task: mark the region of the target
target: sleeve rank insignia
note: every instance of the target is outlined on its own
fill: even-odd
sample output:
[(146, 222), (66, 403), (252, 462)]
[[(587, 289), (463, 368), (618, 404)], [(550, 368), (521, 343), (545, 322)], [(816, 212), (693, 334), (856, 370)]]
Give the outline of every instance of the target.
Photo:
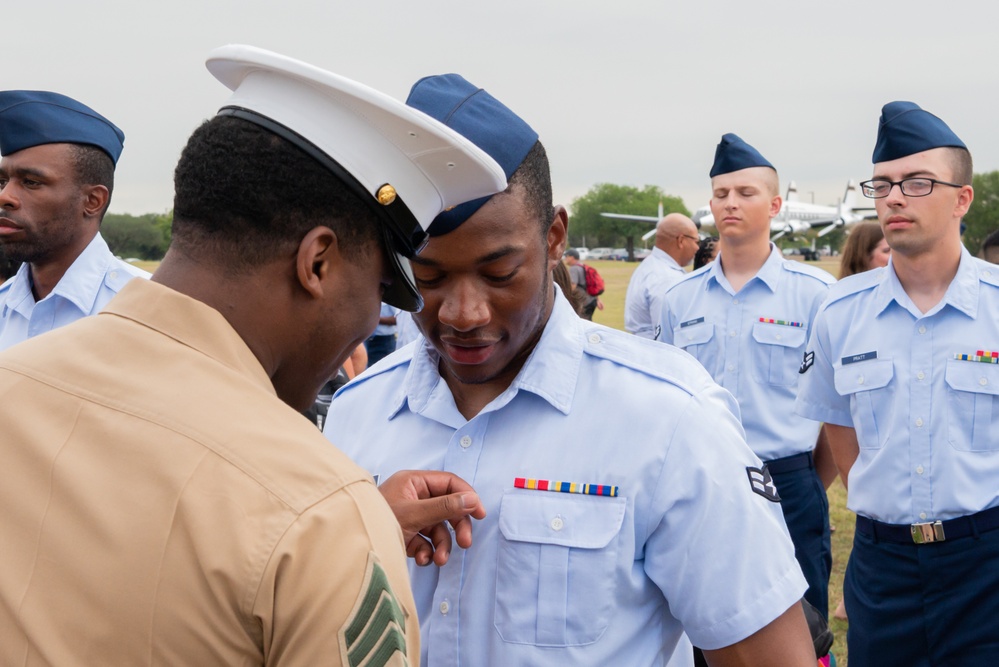
[(752, 491), (772, 502), (779, 503), (781, 499), (768, 468), (765, 463), (762, 468), (750, 467), (746, 468)]
[(375, 554), (370, 552), (363, 582), (354, 607), (344, 626), (339, 630), (339, 640), (343, 664), (352, 667), (405, 667), (409, 665), (405, 635), (405, 613), (391, 589), (388, 579)]

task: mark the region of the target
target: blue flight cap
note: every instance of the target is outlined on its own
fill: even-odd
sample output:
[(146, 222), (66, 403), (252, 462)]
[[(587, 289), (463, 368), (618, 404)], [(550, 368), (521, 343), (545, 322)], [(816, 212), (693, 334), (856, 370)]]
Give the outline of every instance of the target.
[(774, 166), (754, 148), (734, 133), (725, 133), (716, 149), (715, 158), (710, 173), (710, 177), (733, 172), (752, 167), (767, 167), (776, 170)]
[(944, 147), (955, 147), (967, 150), (966, 146), (940, 118), (922, 109), (914, 103), (905, 101), (896, 101), (884, 105), (880, 119), (877, 139), (872, 158), (873, 164), (890, 161), (930, 149)]
[[(411, 88), (406, 104), (423, 112), (461, 134), (492, 157), (504, 171), (508, 181), (523, 161), (538, 139), (538, 135), (527, 123), (483, 89), (478, 88), (456, 73), (424, 77)], [(463, 203), (439, 214), (428, 229), (430, 236), (439, 236), (448, 233), (462, 224), (489, 200), (491, 196)]]
[(116, 165), (123, 148), (124, 133), (107, 119), (88, 107), (66, 96), (54, 92), (16, 90), (12, 91), (0, 91), (0, 154), (9, 155), (23, 149), (45, 144), (64, 143), (92, 145), (105, 151)]

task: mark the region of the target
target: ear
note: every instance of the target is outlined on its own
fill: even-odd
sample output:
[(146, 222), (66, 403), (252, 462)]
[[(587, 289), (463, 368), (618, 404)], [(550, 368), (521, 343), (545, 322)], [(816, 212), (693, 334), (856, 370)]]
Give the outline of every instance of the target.
[(972, 186), (966, 185), (959, 190), (955, 208), (955, 217), (962, 218), (966, 215), (974, 199), (974, 192)]
[(296, 275), (299, 283), (305, 291), (315, 298), (322, 298), (324, 290), (324, 286), (336, 262), (342, 261), (338, 247), (338, 240), (335, 233), (329, 227), (319, 226), (312, 229), (302, 238), (296, 256)]
[(777, 217), (780, 212), (783, 202), (781, 195), (777, 195), (772, 198), (771, 202), (769, 214), (771, 219)]
[(548, 271), (553, 270), (556, 263), (560, 262), (566, 247), (567, 238), (568, 216), (564, 207), (560, 205), (554, 207), (553, 212), (553, 221), (547, 234)]
[(108, 203), (110, 196), (109, 190), (104, 185), (89, 185), (82, 188), (83, 204), (83, 209), (85, 217), (101, 217)]

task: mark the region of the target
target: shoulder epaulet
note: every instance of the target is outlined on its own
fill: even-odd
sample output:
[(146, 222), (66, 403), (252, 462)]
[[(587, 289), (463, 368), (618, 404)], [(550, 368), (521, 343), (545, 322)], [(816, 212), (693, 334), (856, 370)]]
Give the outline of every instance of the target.
[(710, 265), (706, 265), (696, 270), (686, 273), (678, 279), (667, 289), (667, 293), (675, 288), (679, 285), (699, 278), (710, 269)]
[(584, 354), (611, 361), (619, 365), (670, 383), (690, 394), (695, 394), (705, 386), (713, 383), (711, 377), (699, 362), (681, 349), (671, 345), (647, 339), (597, 324), (590, 324), (584, 327)]
[(787, 270), (795, 273), (809, 276), (827, 285), (830, 285), (836, 282), (835, 278), (825, 270), (796, 261), (784, 259), (783, 262), (783, 267)]
[(830, 286), (828, 295), (826, 301), (827, 305), (833, 302), (854, 294), (875, 288), (884, 279), (887, 269), (882, 267), (846, 277), (836, 282)]
[(990, 264), (984, 260), (979, 260), (978, 269), (979, 280), (994, 287), (999, 287), (999, 265)]
[(139, 277), (145, 279), (151, 278), (151, 274), (124, 261), (115, 259), (112, 265), (105, 275), (104, 283), (107, 288), (116, 293), (122, 289), (132, 278)]

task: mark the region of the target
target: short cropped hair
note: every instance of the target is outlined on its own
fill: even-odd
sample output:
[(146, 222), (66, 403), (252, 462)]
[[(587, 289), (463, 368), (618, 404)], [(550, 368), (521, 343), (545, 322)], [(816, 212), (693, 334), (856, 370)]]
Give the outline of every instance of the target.
[(215, 116), (194, 131), (182, 153), (174, 174), (175, 190), (172, 243), (186, 255), (194, 257), (206, 256), (236, 272), (243, 272), (295, 251), (303, 236), (316, 226), (326, 225), (336, 233), (340, 250), (348, 260), (364, 259), (378, 244), (378, 222), (363, 202), (326, 168), (292, 143), (251, 122), (230, 116)]
[(508, 192), (517, 184), (525, 190), (525, 200), (531, 212), (537, 219), (541, 227), (542, 237), (546, 237), (554, 218), (553, 213), (554, 208), (553, 201), (550, 167), (546, 152), (541, 142), (537, 141), (509, 180)]
[(101, 149), (94, 146), (82, 144), (71, 144), (71, 154), (78, 184), (82, 186), (93, 185), (101, 185), (107, 188), (109, 194), (107, 203), (101, 213), (101, 219), (106, 212), (110, 202), (114, 187), (114, 180), (115, 166), (110, 156)]
[(971, 154), (967, 149), (956, 147), (948, 147), (951, 157), (951, 163), (954, 182), (960, 185), (971, 185), (973, 177), (973, 163)]

